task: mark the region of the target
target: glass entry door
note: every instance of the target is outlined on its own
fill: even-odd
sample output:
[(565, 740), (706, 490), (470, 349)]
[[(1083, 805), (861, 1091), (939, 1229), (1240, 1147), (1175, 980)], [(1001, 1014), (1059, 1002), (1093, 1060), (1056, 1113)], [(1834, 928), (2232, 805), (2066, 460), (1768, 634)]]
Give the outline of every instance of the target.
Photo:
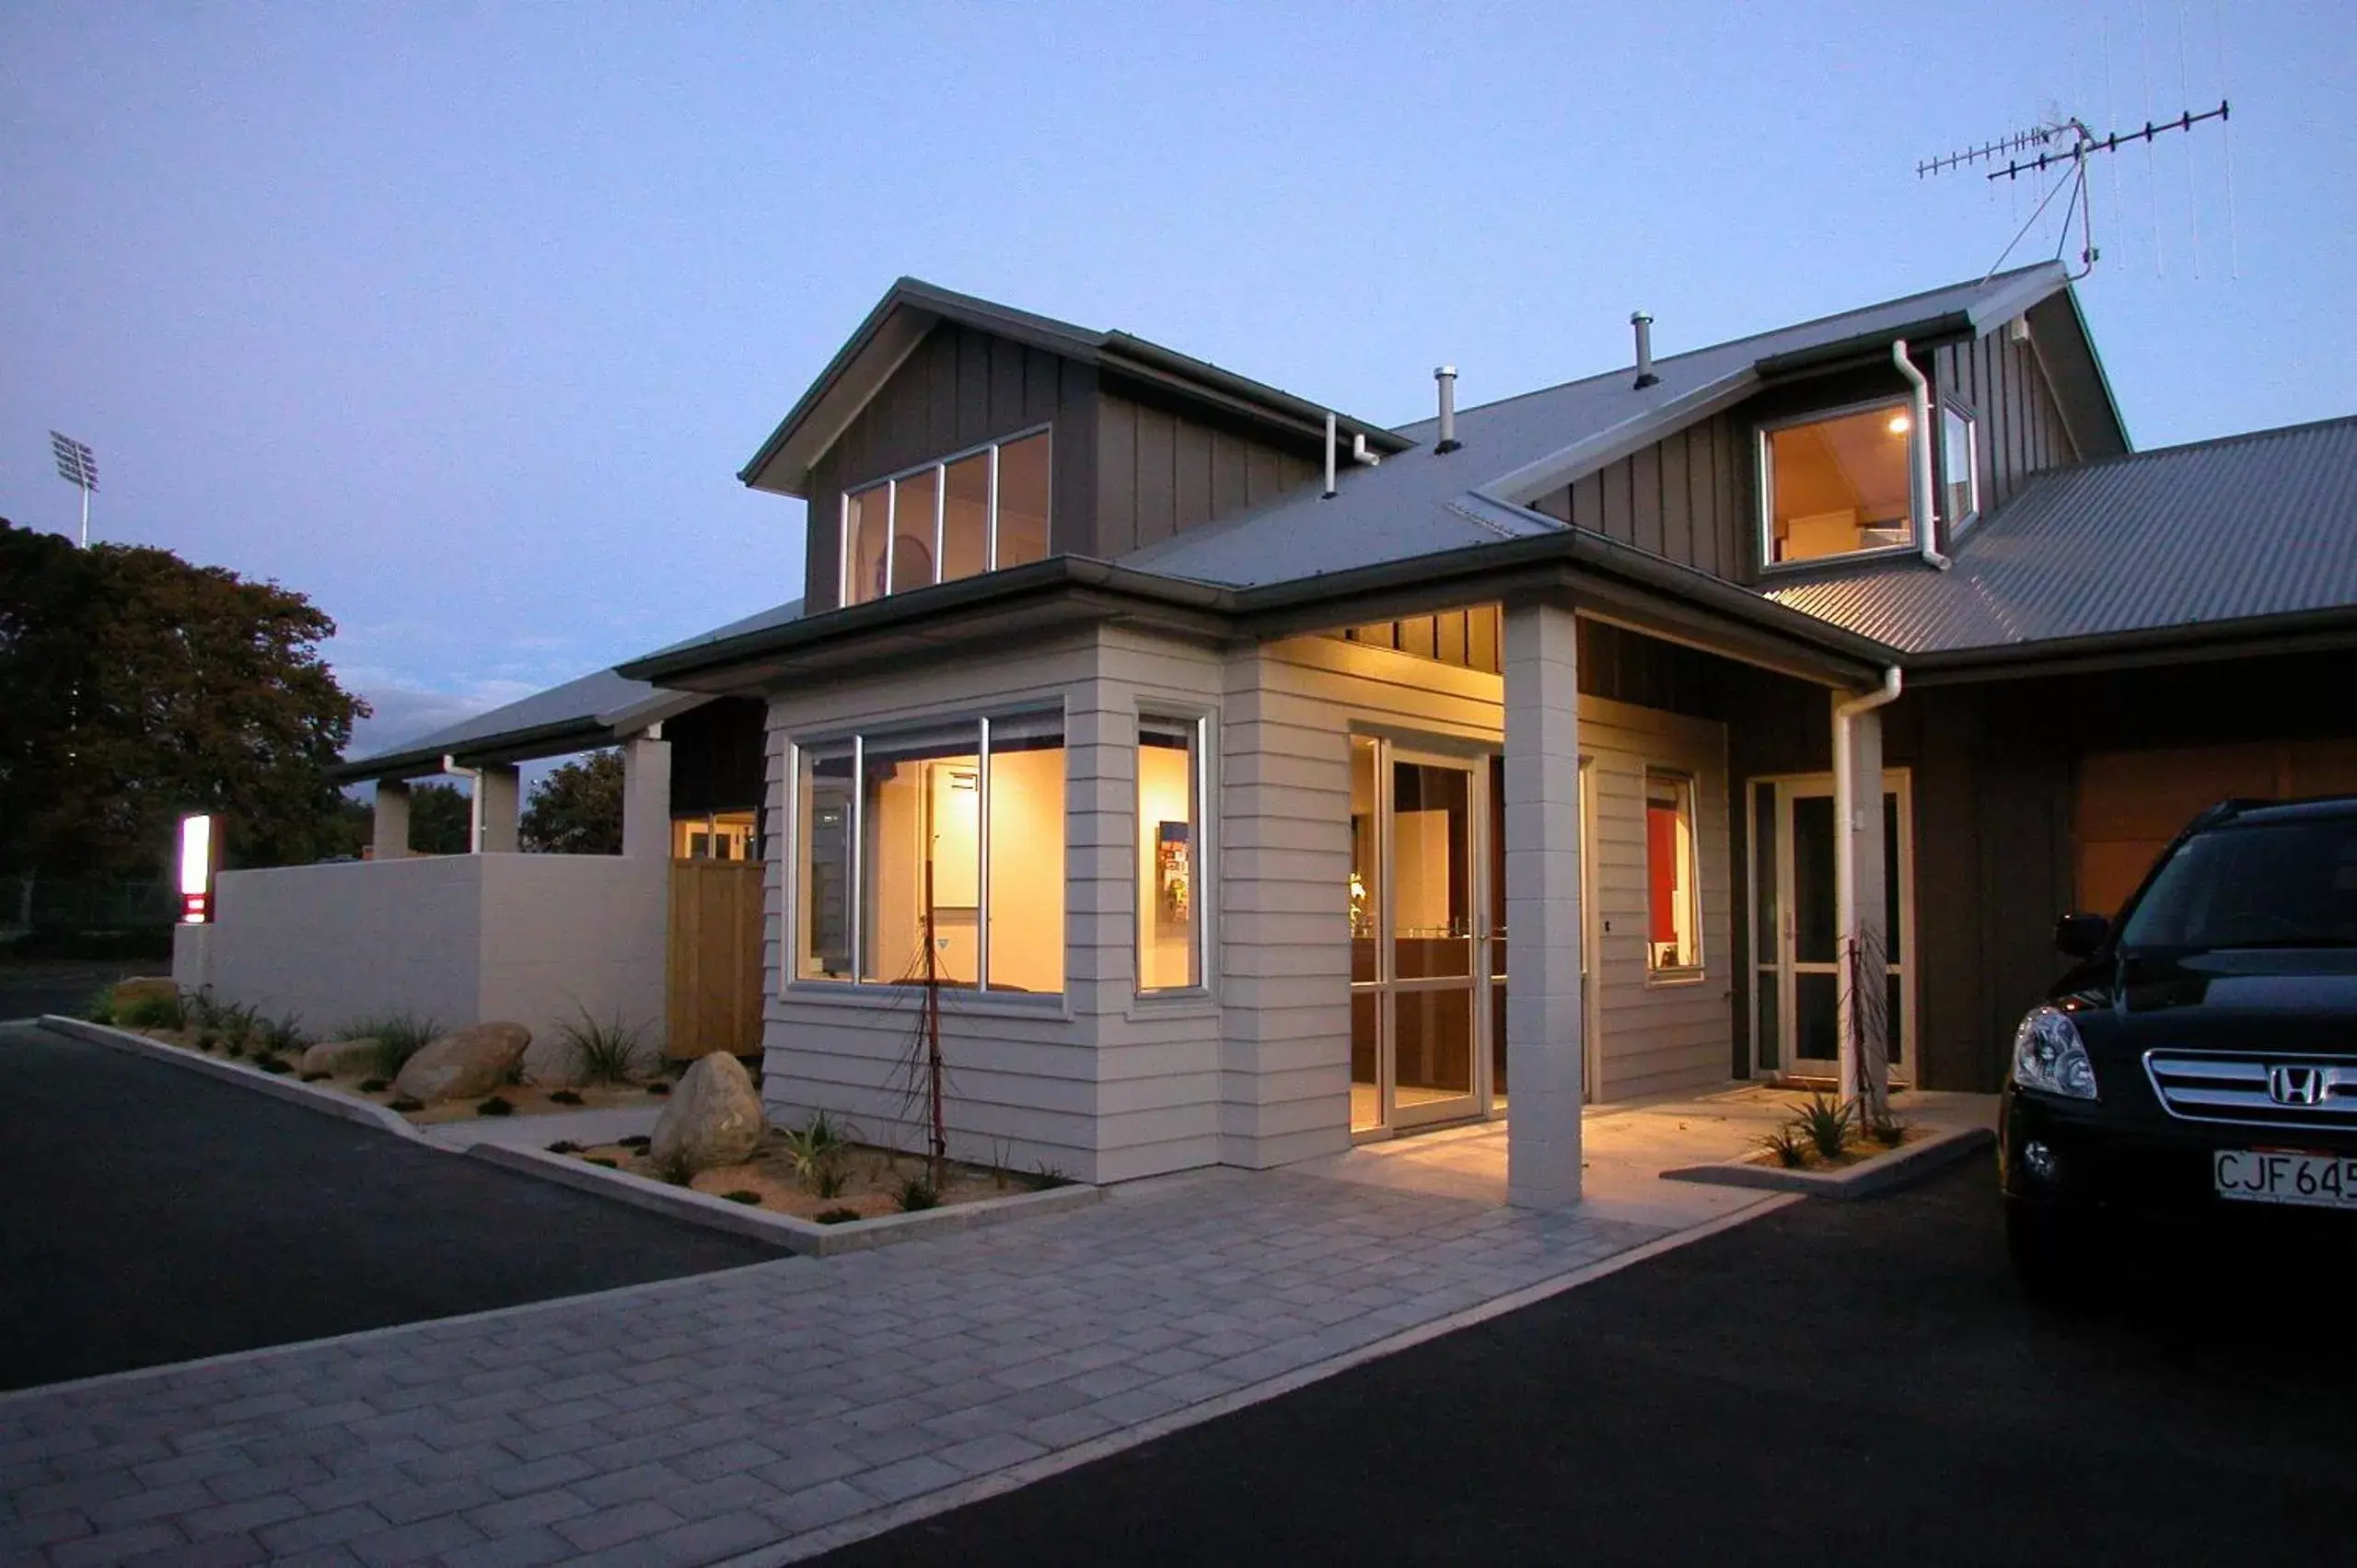
[(1352, 761), (1353, 1130), (1406, 1127), (1480, 1114), (1488, 1106), (1490, 1051), (1476, 1048), (1492, 1038), (1491, 1014), (1503, 991), (1503, 934), (1492, 932), (1488, 843), (1490, 791), (1484, 761), (1415, 753), (1374, 738), (1353, 738)]
[[(1752, 781), (1751, 850), (1754, 1068), (1757, 1073), (1839, 1079), (1840, 982), (1836, 935), (1835, 815), (1830, 774)], [(1885, 773), (1882, 820), (1887, 873), (1885, 917), (1889, 947), (1879, 1003), (1889, 1020), (1890, 1061), (1895, 1071), (1909, 1058), (1914, 1012), (1911, 800), (1906, 772), (1891, 769)]]

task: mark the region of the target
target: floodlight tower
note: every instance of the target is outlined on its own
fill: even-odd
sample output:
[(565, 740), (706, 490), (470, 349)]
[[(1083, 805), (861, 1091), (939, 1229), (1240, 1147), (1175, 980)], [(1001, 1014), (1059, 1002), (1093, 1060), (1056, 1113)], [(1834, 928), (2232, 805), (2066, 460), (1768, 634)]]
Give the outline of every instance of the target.
[(50, 433), (58, 472), (63, 478), (81, 491), (80, 548), (87, 550), (90, 495), (99, 487), (94, 454), (87, 445), (60, 434), (52, 429)]

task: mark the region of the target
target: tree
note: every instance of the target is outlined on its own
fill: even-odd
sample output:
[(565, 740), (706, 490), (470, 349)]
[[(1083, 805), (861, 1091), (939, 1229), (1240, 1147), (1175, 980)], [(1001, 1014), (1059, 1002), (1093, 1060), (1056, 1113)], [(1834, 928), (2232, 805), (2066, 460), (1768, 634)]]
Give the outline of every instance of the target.
[(341, 687), (319, 650), (335, 623), (301, 594), (272, 582), (250, 582), (224, 568), (194, 566), (164, 549), (102, 544), (80, 551), (64, 538), (0, 522), (0, 864), (31, 874), (134, 877), (156, 875), (170, 854), (177, 817), (204, 809), (225, 816), (224, 864), (250, 866), (308, 862), (340, 847), (338, 792), (327, 776), (367, 705)]
[(586, 854), (619, 854), (622, 846), (624, 768), (620, 751), (609, 749), (571, 761), (552, 771), (534, 788), (518, 824), (521, 847), (528, 852)]
[(412, 852), (421, 854), (465, 854), (471, 849), (472, 807), (470, 798), (451, 784), (425, 783), (411, 786), (409, 843)]

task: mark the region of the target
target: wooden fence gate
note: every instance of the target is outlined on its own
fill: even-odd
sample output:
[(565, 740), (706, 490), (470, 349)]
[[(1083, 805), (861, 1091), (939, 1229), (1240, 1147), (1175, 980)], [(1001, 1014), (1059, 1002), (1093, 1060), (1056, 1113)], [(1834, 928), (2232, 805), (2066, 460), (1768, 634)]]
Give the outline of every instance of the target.
[(756, 862), (683, 858), (671, 864), (668, 908), (668, 1055), (688, 1059), (724, 1050), (739, 1056), (757, 1056), (761, 1048), (762, 998), (763, 864)]

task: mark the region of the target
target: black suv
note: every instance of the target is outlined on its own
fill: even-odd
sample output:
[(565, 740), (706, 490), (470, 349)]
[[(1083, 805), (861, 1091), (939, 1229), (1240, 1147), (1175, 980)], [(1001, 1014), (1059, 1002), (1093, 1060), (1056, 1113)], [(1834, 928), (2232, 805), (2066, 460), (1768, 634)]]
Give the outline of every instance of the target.
[(2165, 851), (2116, 920), (2075, 913), (2058, 923), (2056, 946), (2079, 961), (2019, 1025), (2002, 1104), (2000, 1165), (2010, 1250), (2017, 1277), (2040, 1295), (2080, 1282), (2091, 1243), (2135, 1220), (2334, 1225), (2342, 1238), (2357, 1237), (2357, 796), (2284, 804), (2230, 800), (2203, 813)]

